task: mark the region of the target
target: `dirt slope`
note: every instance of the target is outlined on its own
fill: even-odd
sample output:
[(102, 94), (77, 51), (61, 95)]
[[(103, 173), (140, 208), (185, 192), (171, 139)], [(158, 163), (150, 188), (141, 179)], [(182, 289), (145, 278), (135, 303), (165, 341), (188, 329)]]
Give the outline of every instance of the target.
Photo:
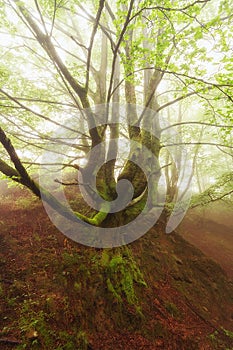
[(0, 349), (20, 349), (75, 350), (79, 349), (110, 350), (131, 350), (150, 349), (183, 350), (233, 349), (233, 286), (219, 265), (210, 260), (176, 233), (165, 236), (161, 222), (142, 238), (124, 249), (100, 250), (84, 247), (68, 240), (53, 227), (39, 202), (35, 200), (31, 203), (31, 195), (23, 190), (1, 198), (0, 213)]
[(210, 204), (207, 208), (198, 208), (190, 210), (180, 225), (178, 230), (184, 238), (199, 248), (208, 256), (212, 258), (221, 265), (229, 277), (233, 280), (233, 209), (232, 205), (222, 202)]

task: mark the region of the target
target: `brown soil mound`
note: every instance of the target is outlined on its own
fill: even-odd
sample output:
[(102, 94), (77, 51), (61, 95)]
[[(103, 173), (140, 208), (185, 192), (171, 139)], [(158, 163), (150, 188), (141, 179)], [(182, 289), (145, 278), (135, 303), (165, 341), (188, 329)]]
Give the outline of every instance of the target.
[[(233, 347), (233, 328), (232, 324), (233, 310), (233, 288), (220, 266), (207, 258), (198, 250), (175, 233), (168, 235), (163, 234), (163, 225), (159, 223), (139, 240), (130, 245), (132, 253), (127, 249), (100, 250), (84, 247), (67, 239), (56, 230), (46, 215), (40, 202), (32, 200), (32, 196), (23, 190), (2, 198), (0, 206), (0, 328), (0, 349), (20, 349), (65, 350), (80, 349), (107, 350), (118, 349), (130, 350), (151, 349), (192, 350), (224, 349)], [(139, 275), (131, 257), (141, 269), (143, 277)]]

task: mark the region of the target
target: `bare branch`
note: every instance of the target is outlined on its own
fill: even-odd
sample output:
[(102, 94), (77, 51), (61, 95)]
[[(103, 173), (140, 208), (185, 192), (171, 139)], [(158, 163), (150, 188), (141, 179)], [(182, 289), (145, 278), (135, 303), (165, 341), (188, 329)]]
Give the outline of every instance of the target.
[(199, 121), (192, 121), (188, 122), (183, 122), (175, 123), (166, 127), (162, 129), (161, 128), (161, 133), (162, 132), (171, 128), (182, 125), (197, 125), (204, 126), (202, 125), (208, 126), (222, 128), (233, 128), (233, 124), (232, 126), (230, 125), (219, 124), (215, 124)]
[[(80, 167), (76, 164), (57, 163), (47, 163), (31, 162), (23, 161), (22, 164), (25, 164), (31, 166), (31, 165), (40, 166), (61, 166), (62, 168), (63, 169), (68, 167), (76, 169), (80, 169)], [(77, 157), (76, 158), (77, 160)]]
[(131, 13), (133, 9), (133, 5), (135, 0), (131, 0), (129, 6), (129, 7), (126, 18), (124, 23), (123, 28), (119, 36), (119, 38), (113, 52), (113, 56), (112, 65), (111, 74), (108, 92), (107, 97), (107, 103), (109, 103), (111, 98), (112, 93), (112, 89), (114, 77), (115, 66), (118, 53), (118, 50), (123, 39), (123, 38), (128, 26)]
[(25, 110), (41, 118), (54, 124), (58, 126), (62, 126), (66, 129), (74, 132), (78, 132), (78, 131), (68, 127), (53, 120), (45, 116), (40, 113), (37, 112), (26, 106), (19, 101), (14, 97), (7, 93), (7, 92), (0, 88), (0, 92), (18, 105)]
[(218, 144), (213, 142), (183, 142), (175, 143), (175, 142), (171, 144), (165, 144), (160, 147), (163, 148), (176, 146), (185, 145), (208, 145), (213, 146), (226, 148), (233, 149), (233, 146), (226, 145), (222, 144)]
[(159, 10), (163, 12), (165, 11), (176, 12), (182, 12), (197, 4), (205, 3), (205, 4), (211, 1), (212, 0), (197, 0), (192, 3), (181, 8), (175, 8), (159, 6), (145, 7), (144, 7), (137, 12), (130, 18), (129, 22), (133, 20), (136, 17), (140, 15), (143, 11), (148, 10)]
[(57, 8), (57, 2), (58, 1), (54, 0), (54, 8), (52, 20), (50, 32), (50, 36), (52, 36), (53, 29), (54, 27), (56, 14)]
[(171, 101), (170, 101), (159, 107), (158, 106), (157, 112), (161, 111), (161, 110), (170, 106), (187, 98), (196, 94), (197, 92), (195, 91), (193, 91), (189, 93), (181, 96)]
[[(32, 179), (31, 179), (22, 163), (17, 154), (15, 149), (12, 144), (10, 140), (6, 135), (2, 128), (0, 126), (0, 141), (10, 157), (11, 160), (15, 167), (15, 168), (19, 175), (17, 178), (17, 181), (23, 184), (29, 188), (30, 188), (33, 193), (37, 196), (40, 197), (40, 191), (38, 187)], [(3, 169), (2, 171), (0, 167), (1, 172), (6, 169), (5, 173), (11, 170), (10, 167), (6, 168), (6, 162), (4, 165), (2, 161), (2, 165)], [(10, 175), (11, 177), (15, 175)]]
[(90, 40), (90, 43), (88, 49), (87, 65), (86, 76), (86, 81), (85, 88), (86, 92), (88, 90), (89, 82), (90, 66), (92, 51), (94, 40), (99, 24), (99, 23), (103, 9), (105, 0), (99, 0), (99, 6), (94, 24)]
[[(71, 107), (76, 108), (76, 106), (74, 104), (62, 102), (60, 101), (55, 101), (43, 99), (38, 98), (24, 97), (15, 96), (14, 98), (19, 101), (35, 102), (40, 103), (46, 104), (57, 105), (68, 107)], [(0, 100), (5, 100), (7, 101), (9, 99), (2, 97), (0, 97)]]
[(40, 17), (42, 24), (46, 34), (48, 35), (48, 33), (45, 23), (44, 19), (42, 14), (37, 0), (34, 0), (34, 2), (35, 4)]
[(15, 0), (15, 2), (21, 14), (24, 18), (30, 27), (39, 43), (46, 52), (50, 58), (60, 70), (62, 74), (72, 88), (79, 97), (81, 101), (84, 108), (88, 108), (89, 105), (85, 88), (78, 83), (71, 74), (59, 56), (54, 46), (51, 41), (50, 37), (42, 32), (37, 24), (30, 14), (28, 10), (22, 5), (21, 1)]

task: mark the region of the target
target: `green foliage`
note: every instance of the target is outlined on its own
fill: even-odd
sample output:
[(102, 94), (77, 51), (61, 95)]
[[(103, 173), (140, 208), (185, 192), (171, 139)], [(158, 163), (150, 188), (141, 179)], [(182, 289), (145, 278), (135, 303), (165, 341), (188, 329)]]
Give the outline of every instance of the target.
[(231, 339), (233, 339), (233, 332), (229, 330), (223, 328), (223, 330), (226, 336), (230, 338)]
[(0, 285), (0, 296), (3, 296), (4, 294), (4, 290), (1, 282)]
[(9, 69), (8, 71), (7, 67), (1, 66), (0, 69), (0, 82), (1, 88), (8, 79), (10, 75)]
[[(60, 331), (58, 335), (50, 326), (50, 322), (53, 317), (52, 311), (49, 313), (40, 308), (39, 301), (37, 302), (30, 299), (28, 300), (24, 300), (21, 309), (21, 313), (19, 321), (19, 326), (21, 331), (23, 335), (23, 343), (17, 347), (18, 350), (29, 349), (33, 349), (38, 350), (42, 348), (50, 350), (50, 349), (61, 350), (74, 350), (78, 349), (82, 350), (86, 350), (88, 345), (88, 341), (86, 333), (80, 329), (78, 330), (73, 330), (71, 326), (69, 331)], [(64, 309), (63, 312), (67, 312)], [(58, 346), (57, 344), (63, 344)]]
[[(214, 349), (218, 350), (218, 349), (222, 348), (221, 339), (219, 336), (221, 334), (219, 334), (220, 332), (216, 330), (216, 331), (210, 334), (209, 337), (213, 345)], [(228, 337), (232, 342), (233, 336), (233, 332), (225, 329), (222, 326), (222, 330), (226, 337)], [(224, 349), (227, 350), (231, 350), (233, 349), (232, 347), (230, 348), (228, 347)]]
[(77, 282), (75, 282), (74, 285), (74, 289), (79, 292), (80, 292), (82, 287), (81, 283)]
[[(26, 348), (29, 344), (31, 347), (31, 349), (40, 349), (42, 345), (46, 349), (52, 348), (54, 346), (55, 336), (55, 332), (50, 329), (48, 319), (48, 315), (42, 310), (37, 310), (40, 303), (30, 300), (24, 300), (22, 306), (21, 311), (21, 315), (19, 320), (19, 324), (20, 328), (24, 335), (24, 343), (18, 347), (19, 350)], [(35, 338), (33, 340), (33, 333)], [(30, 332), (32, 334), (29, 337)]]
[(115, 289), (110, 279), (111, 278), (107, 278), (107, 287), (109, 292), (111, 292), (115, 299), (119, 301), (120, 302), (122, 302), (122, 299), (120, 294), (118, 294), (118, 293)]
[(130, 305), (135, 305), (137, 310), (139, 303), (135, 290), (136, 284), (146, 286), (144, 279), (129, 250), (125, 250), (109, 258), (107, 251), (103, 250), (101, 262), (105, 269), (105, 273), (107, 277), (106, 281), (108, 290), (118, 302), (122, 302), (124, 297)]
[(110, 257), (108, 249), (104, 249), (101, 256), (101, 264), (102, 266), (107, 267), (109, 264)]
[(232, 199), (233, 177), (233, 172), (224, 173), (224, 174), (218, 178), (214, 185), (209, 186), (205, 191), (198, 195), (193, 196), (191, 203), (191, 207), (195, 207), (201, 205), (206, 205), (217, 200), (228, 197), (231, 201)]
[(178, 317), (180, 313), (177, 307), (174, 303), (170, 302), (166, 302), (165, 305), (166, 310), (174, 317)]
[(15, 204), (16, 204), (16, 207), (23, 209), (32, 209), (36, 206), (38, 202), (37, 203), (37, 199), (36, 197), (32, 197), (34, 198), (23, 196), (25, 197), (22, 197), (18, 198)]
[(63, 263), (63, 267), (65, 268), (74, 267), (72, 266), (77, 265), (79, 264), (79, 260), (81, 257), (78, 253), (74, 252), (70, 253), (65, 251), (65, 253), (64, 251), (62, 255)]
[(85, 332), (83, 331), (78, 331), (77, 334), (72, 335), (69, 333), (65, 331), (61, 331), (60, 333), (59, 331), (59, 338), (63, 343), (63, 345), (55, 348), (57, 349), (54, 350), (76, 350), (78, 346), (78, 349), (80, 350), (87, 350), (88, 342), (87, 336)]

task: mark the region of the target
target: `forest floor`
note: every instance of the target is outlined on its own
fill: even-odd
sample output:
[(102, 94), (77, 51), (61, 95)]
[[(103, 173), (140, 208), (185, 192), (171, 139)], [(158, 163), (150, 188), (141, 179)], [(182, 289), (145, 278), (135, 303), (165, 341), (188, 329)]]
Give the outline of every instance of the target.
[(203, 350), (214, 349), (233, 350), (233, 285), (231, 279), (232, 275), (232, 236), (229, 232), (222, 236), (218, 226), (210, 222), (197, 222), (196, 213), (190, 213), (180, 228), (184, 237), (192, 242), (221, 264), (228, 274), (216, 263), (176, 233), (164, 235), (162, 222), (158, 224), (139, 240), (122, 249), (97, 249), (85, 247), (69, 240), (58, 231), (49, 220), (41, 203), (25, 190), (15, 189), (1, 196), (0, 209), (0, 349), (83, 350), (157, 350)]
[(178, 230), (183, 236), (186, 239), (202, 250), (206, 255), (211, 257), (223, 267), (229, 277), (233, 280), (233, 205), (222, 201), (216, 203), (216, 202), (209, 205), (205, 208), (202, 207), (189, 210), (189, 211), (180, 225)]

